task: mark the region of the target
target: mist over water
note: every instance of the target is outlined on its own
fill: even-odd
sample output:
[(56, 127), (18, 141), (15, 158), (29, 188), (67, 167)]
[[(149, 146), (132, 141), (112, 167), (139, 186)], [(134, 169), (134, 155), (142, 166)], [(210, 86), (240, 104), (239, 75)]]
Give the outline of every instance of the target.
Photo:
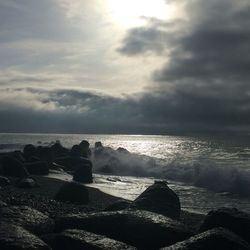
[[(239, 208), (250, 212), (250, 151), (249, 138), (221, 137), (214, 138), (200, 137), (168, 136), (110, 135), (68, 135), (46, 134), (0, 134), (0, 151), (22, 149), (25, 144), (31, 143), (39, 145), (47, 145), (59, 139), (63, 145), (70, 148), (84, 139), (88, 140), (93, 148), (96, 141), (101, 141), (104, 146), (112, 148), (109, 157), (105, 157), (93, 159), (95, 173), (103, 173), (103, 166), (108, 165), (110, 171), (109, 176), (97, 175), (95, 185), (99, 188), (114, 195), (132, 199), (142, 192), (145, 188), (154, 181), (151, 177), (159, 179), (167, 179), (172, 187), (179, 195), (183, 206), (188, 209), (203, 212), (215, 207), (222, 206), (236, 206)], [(126, 148), (130, 153), (115, 151), (119, 147)], [(112, 179), (114, 175), (120, 177), (117, 179)]]

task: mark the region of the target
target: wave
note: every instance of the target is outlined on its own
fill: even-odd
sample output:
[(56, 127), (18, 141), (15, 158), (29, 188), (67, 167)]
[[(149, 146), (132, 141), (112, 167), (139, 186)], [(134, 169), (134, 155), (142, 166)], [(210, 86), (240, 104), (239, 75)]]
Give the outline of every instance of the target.
[(108, 150), (99, 154), (93, 158), (94, 167), (94, 171), (98, 173), (104, 174), (123, 175), (141, 177), (152, 177), (182, 182), (195, 186), (208, 189), (214, 192), (234, 194), (245, 197), (250, 196), (250, 172), (246, 170), (235, 167), (227, 166), (221, 166), (214, 162), (201, 160), (197, 160), (194, 162), (183, 162), (183, 159), (177, 157), (169, 162), (152, 158), (147, 156), (129, 153), (128, 151), (118, 151), (108, 148)]

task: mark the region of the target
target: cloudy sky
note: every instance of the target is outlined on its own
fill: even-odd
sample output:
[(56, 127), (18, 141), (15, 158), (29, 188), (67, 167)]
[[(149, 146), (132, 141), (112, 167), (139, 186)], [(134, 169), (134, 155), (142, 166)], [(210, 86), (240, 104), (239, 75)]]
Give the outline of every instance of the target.
[(250, 0), (86, 0), (0, 0), (0, 132), (45, 132), (68, 133), (121, 133), (144, 134), (244, 133), (250, 134)]

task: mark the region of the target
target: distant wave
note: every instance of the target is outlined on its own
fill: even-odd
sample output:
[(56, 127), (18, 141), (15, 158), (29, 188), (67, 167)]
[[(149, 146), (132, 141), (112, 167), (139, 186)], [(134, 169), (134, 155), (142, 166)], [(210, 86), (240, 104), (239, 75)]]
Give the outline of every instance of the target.
[(108, 155), (105, 155), (94, 160), (94, 168), (97, 173), (134, 176), (139, 177), (152, 177), (188, 183), (195, 186), (205, 188), (218, 193), (225, 192), (245, 197), (250, 196), (250, 172), (248, 171), (229, 166), (218, 166), (215, 162), (201, 161), (197, 161), (193, 163), (183, 163), (183, 159), (179, 159), (177, 158), (167, 163), (163, 161), (160, 162), (153, 158), (146, 156), (139, 155), (114, 151), (110, 151)]

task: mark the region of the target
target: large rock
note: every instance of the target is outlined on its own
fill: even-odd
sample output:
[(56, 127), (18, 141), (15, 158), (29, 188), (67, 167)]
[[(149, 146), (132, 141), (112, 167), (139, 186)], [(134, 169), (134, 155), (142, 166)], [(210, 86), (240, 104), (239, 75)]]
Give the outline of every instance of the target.
[(39, 186), (36, 181), (32, 178), (24, 178), (19, 180), (18, 180), (16, 184), (17, 187), (22, 188), (34, 188)]
[(130, 207), (131, 203), (131, 201), (123, 200), (119, 200), (117, 201), (105, 208), (105, 211), (115, 211), (127, 209)]
[(203, 231), (216, 227), (222, 227), (226, 228), (240, 236), (244, 239), (250, 243), (250, 214), (240, 211), (235, 208), (221, 208), (219, 209), (210, 211), (205, 218), (204, 222), (201, 226), (200, 230)]
[(106, 212), (87, 214), (76, 214), (63, 216), (56, 221), (56, 231), (62, 231), (66, 229), (82, 229), (99, 234), (104, 235), (110, 238), (127, 243), (128, 244), (143, 249), (155, 249), (184, 240), (191, 236), (192, 234), (183, 224), (161, 215), (146, 211), (138, 210), (122, 210), (124, 211)]
[(47, 175), (49, 172), (49, 167), (47, 163), (48, 162), (42, 161), (39, 161), (35, 162), (30, 162), (25, 164), (25, 166), (29, 173), (33, 175)]
[(11, 206), (9, 207), (4, 207), (0, 208), (0, 221), (6, 223), (18, 225), (33, 233), (38, 235), (48, 233), (53, 231), (54, 229), (54, 221), (46, 215), (36, 210), (26, 206)]
[(74, 173), (73, 176), (73, 180), (76, 181), (84, 183), (92, 183), (93, 181), (92, 170), (92, 166), (88, 164), (80, 166)]
[(0, 177), (0, 187), (4, 187), (5, 186), (10, 185), (10, 181), (7, 177), (1, 176)]
[(18, 177), (23, 178), (28, 176), (28, 173), (25, 167), (21, 162), (14, 158), (9, 156), (6, 156), (1, 159), (2, 170), (2, 174), (8, 176), (14, 177)]
[(136, 207), (136, 208), (145, 210), (150, 211), (164, 215), (174, 219), (179, 219), (180, 215), (180, 203), (179, 198), (174, 191), (169, 188), (166, 182), (162, 181), (156, 181), (156, 182), (145, 190), (139, 197), (135, 199), (131, 206), (132, 207)]
[(27, 144), (27, 146), (26, 144), (23, 150), (24, 158), (27, 160), (25, 161), (29, 161), (31, 157), (35, 156), (36, 154), (36, 148), (35, 146), (31, 144)]
[(69, 150), (62, 146), (60, 142), (58, 141), (50, 147), (52, 151), (53, 155), (55, 158), (67, 156), (69, 154)]
[(95, 250), (122, 250), (120, 249), (129, 250), (133, 250), (137, 249), (133, 247), (126, 244), (106, 237), (85, 231), (81, 230), (73, 229), (69, 229), (59, 234), (55, 234), (47, 237), (48, 238), (47, 242), (51, 247), (52, 245), (53, 250), (63, 250), (61, 249), (68, 250), (80, 250), (84, 249)]
[(213, 229), (212, 229), (192, 237), (189, 239), (185, 241), (180, 242), (168, 247), (163, 248), (160, 250), (225, 250), (249, 250), (250, 248), (249, 244), (245, 241), (235, 234), (225, 229), (221, 228), (215, 228)]
[(64, 166), (66, 170), (71, 171), (76, 171), (79, 167), (83, 167), (87, 165), (93, 166), (90, 160), (86, 158), (80, 157), (75, 157), (65, 156), (67, 157), (62, 157), (55, 159), (55, 163), (60, 165)]
[(0, 249), (3, 250), (47, 250), (51, 249), (48, 245), (36, 236), (27, 231), (21, 227), (19, 226), (14, 225), (1, 222), (0, 225)]
[(60, 189), (55, 196), (54, 199), (61, 202), (68, 202), (80, 204), (84, 204), (88, 203), (89, 199), (89, 196), (87, 188), (85, 186), (78, 183), (72, 182), (68, 182), (70, 183), (65, 183)]

